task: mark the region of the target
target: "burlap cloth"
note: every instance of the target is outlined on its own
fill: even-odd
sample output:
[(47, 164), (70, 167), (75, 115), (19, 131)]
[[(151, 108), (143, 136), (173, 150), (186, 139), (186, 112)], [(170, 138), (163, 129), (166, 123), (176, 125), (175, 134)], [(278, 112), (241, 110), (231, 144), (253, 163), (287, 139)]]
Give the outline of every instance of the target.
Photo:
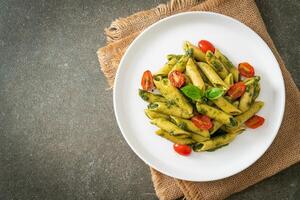
[(152, 178), (157, 196), (161, 199), (175, 199), (183, 196), (187, 199), (223, 199), (234, 193), (238, 192), (264, 179), (273, 175), (299, 161), (300, 159), (300, 130), (299, 126), (300, 118), (300, 94), (298, 89), (292, 79), (274, 45), (267, 31), (256, 4), (253, 0), (209, 0), (202, 2), (195, 0), (174, 0), (166, 4), (164, 4), (150, 10), (139, 12), (126, 18), (119, 19), (113, 22), (109, 28), (105, 29), (108, 42), (106, 46), (97, 51), (101, 68), (107, 79), (110, 86), (113, 86), (114, 77), (120, 60), (123, 54), (128, 46), (140, 32), (153, 23), (170, 15), (186, 11), (211, 11), (230, 16), (244, 23), (258, 33), (267, 43), (275, 55), (280, 65), (284, 77), (286, 93), (286, 101), (284, 118), (278, 134), (272, 145), (262, 157), (254, 164), (245, 170), (231, 177), (217, 181), (207, 182), (190, 182), (169, 177), (151, 168)]

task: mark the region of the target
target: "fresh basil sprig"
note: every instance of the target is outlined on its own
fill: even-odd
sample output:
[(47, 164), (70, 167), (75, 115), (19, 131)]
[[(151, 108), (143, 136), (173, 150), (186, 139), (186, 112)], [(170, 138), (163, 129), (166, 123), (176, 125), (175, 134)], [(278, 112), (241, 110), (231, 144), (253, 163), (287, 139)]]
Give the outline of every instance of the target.
[(205, 91), (205, 95), (208, 99), (213, 100), (220, 98), (224, 93), (225, 91), (223, 89), (215, 87), (211, 88), (209, 88), (209, 89)]
[(181, 90), (184, 94), (186, 96), (193, 100), (198, 101), (200, 101), (203, 96), (203, 92), (196, 86), (192, 85), (187, 85), (183, 87), (182, 86)]

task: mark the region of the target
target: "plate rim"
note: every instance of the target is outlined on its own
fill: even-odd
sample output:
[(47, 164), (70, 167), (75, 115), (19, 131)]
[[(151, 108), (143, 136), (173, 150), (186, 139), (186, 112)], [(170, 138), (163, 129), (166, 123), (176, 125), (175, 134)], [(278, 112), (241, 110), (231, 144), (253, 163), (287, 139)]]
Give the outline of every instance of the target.
[[(200, 182), (213, 181), (222, 179), (230, 177), (239, 173), (245, 170), (251, 166), (259, 159), (263, 156), (270, 147), (273, 142), (278, 134), (279, 129), (282, 123), (285, 110), (286, 97), (285, 84), (283, 77), (282, 71), (276, 57), (271, 49), (261, 36), (248, 26), (242, 22), (229, 16), (218, 13), (206, 11), (190, 11), (176, 14), (162, 19), (154, 23), (141, 32), (133, 41), (128, 47), (122, 57), (117, 69), (114, 82), (113, 89), (113, 104), (115, 117), (119, 128), (122, 135), (127, 143), (136, 155), (145, 163), (149, 166), (168, 176), (176, 178), (183, 180)], [(147, 161), (147, 159), (140, 155), (133, 145), (124, 133), (124, 129), (122, 126), (118, 115), (116, 97), (117, 93), (116, 87), (118, 86), (118, 82), (120, 74), (120, 71), (123, 65), (124, 60), (126, 59), (127, 55), (130, 50), (141, 37), (147, 32), (155, 26), (159, 25), (159, 24), (169, 20), (173, 18), (179, 17), (185, 15), (190, 15), (193, 14), (198, 14), (202, 15), (202, 14), (215, 16), (228, 19), (236, 23), (245, 28), (249, 31), (255, 34), (261, 41), (265, 47), (269, 50), (275, 61), (279, 70), (280, 77), (280, 81), (283, 89), (280, 92), (282, 93), (280, 101), (283, 105), (279, 108), (281, 112), (279, 117), (280, 121), (275, 128), (275, 133), (272, 138), (266, 146), (266, 147), (263, 151), (259, 152), (257, 158), (252, 160), (248, 163), (247, 163), (246, 167), (241, 167), (235, 170), (233, 170), (234, 172), (226, 174), (225, 176), (220, 176), (215, 178), (205, 179), (195, 179), (191, 177), (187, 177), (177, 176), (173, 174), (160, 169), (160, 167), (156, 166), (151, 163)]]

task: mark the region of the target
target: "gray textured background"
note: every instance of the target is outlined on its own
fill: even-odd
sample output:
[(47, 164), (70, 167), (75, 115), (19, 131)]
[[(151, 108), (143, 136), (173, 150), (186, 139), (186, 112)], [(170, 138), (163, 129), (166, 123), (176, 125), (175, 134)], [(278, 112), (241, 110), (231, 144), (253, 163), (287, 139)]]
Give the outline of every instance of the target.
[[(114, 118), (112, 100), (112, 91), (105, 90), (108, 86), (103, 75), (100, 71), (95, 51), (106, 43), (102, 30), (109, 25), (111, 21), (120, 16), (126, 16), (137, 11), (149, 8), (165, 0), (134, 1), (110, 0), (79, 0), (65, 1), (53, 0), (49, 1), (41, 0), (14, 0), (6, 1), (0, 0), (0, 192), (0, 199), (126, 199), (156, 199), (153, 189), (148, 168), (131, 150), (122, 137)], [(270, 33), (296, 83), (300, 85), (299, 51), (300, 35), (299, 18), (300, 0), (266, 0), (257, 2)], [(230, 199), (300, 199), (300, 165), (298, 164), (238, 194), (233, 195)]]

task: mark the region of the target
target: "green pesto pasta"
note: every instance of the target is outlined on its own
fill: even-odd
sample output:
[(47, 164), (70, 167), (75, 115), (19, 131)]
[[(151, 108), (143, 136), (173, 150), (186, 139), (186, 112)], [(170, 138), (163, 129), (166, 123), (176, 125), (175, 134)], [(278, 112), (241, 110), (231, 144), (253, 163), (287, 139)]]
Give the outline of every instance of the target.
[(247, 111), (250, 107), (251, 106), (254, 92), (254, 86), (252, 83), (251, 85), (247, 85), (246, 87), (246, 91), (245, 92), (242, 96), (239, 103), (239, 109), (243, 112)]
[(236, 126), (237, 124), (237, 123), (236, 119), (232, 116), (220, 110), (213, 107), (209, 106), (205, 104), (201, 104), (197, 102), (196, 105), (197, 111), (202, 114), (209, 116), (209, 117), (218, 121), (223, 124), (232, 126)]
[(231, 115), (237, 115), (242, 113), (242, 111), (238, 109), (224, 98), (222, 97), (219, 98), (214, 100), (212, 100), (214, 104), (220, 108), (222, 110), (227, 113)]
[(193, 59), (190, 58), (187, 63), (186, 68), (186, 74), (190, 79), (193, 85), (197, 86), (198, 87), (202, 90), (205, 90), (205, 84), (201, 76), (197, 66), (196, 65), (193, 60)]
[(213, 86), (221, 88), (225, 90), (228, 90), (229, 86), (223, 81), (213, 69), (211, 66), (206, 63), (202, 62), (198, 63), (198, 65), (208, 79), (213, 85)]
[(234, 81), (232, 73), (230, 73), (225, 77), (224, 81), (228, 86), (232, 86), (234, 83)]
[(212, 150), (217, 148), (228, 144), (235, 139), (235, 137), (239, 134), (230, 132), (224, 135), (214, 137), (209, 140), (202, 142), (200, 142), (197, 148), (193, 150), (197, 151), (205, 151)]
[(151, 124), (152, 124), (171, 134), (172, 135), (176, 136), (181, 135), (189, 136), (193, 135), (191, 133), (179, 128), (179, 127), (174, 124), (168, 120), (163, 118), (156, 118), (151, 120)]
[(190, 131), (194, 133), (198, 134), (204, 137), (208, 137), (209, 139), (210, 135), (209, 132), (206, 130), (198, 129), (200, 128), (196, 127), (192, 121), (180, 118), (173, 116), (171, 116), (171, 121), (173, 122), (179, 127), (185, 130)]
[(150, 119), (160, 118), (164, 118), (169, 120), (170, 119), (169, 115), (157, 112), (152, 110), (146, 109), (144, 111), (146, 116)]
[(171, 73), (173, 71), (177, 71), (181, 72), (185, 71), (186, 64), (189, 58), (189, 56), (187, 55), (183, 55), (185, 56), (182, 56), (172, 68), (170, 72), (168, 73)]
[(176, 144), (185, 145), (192, 144), (196, 142), (192, 139), (190, 138), (180, 138), (173, 135), (165, 131), (165, 130), (160, 129), (155, 132), (155, 133), (160, 136)]
[[(172, 85), (168, 79), (155, 80), (154, 78), (154, 83), (157, 88), (164, 97), (170, 101), (175, 103), (184, 113), (189, 116), (188, 118), (192, 116), (193, 112), (193, 108), (189, 102), (187, 100), (180, 92), (176, 87), (172, 86)], [(185, 116), (184, 118), (186, 118)]]
[(225, 79), (228, 74), (228, 71), (227, 70), (222, 63), (211, 51), (207, 51), (206, 54), (205, 58), (207, 63), (209, 64), (220, 77), (221, 79)]
[(237, 68), (235, 68), (235, 67), (230, 60), (217, 49), (215, 49), (215, 53), (214, 53), (215, 55), (222, 63), (233, 76), (234, 82), (238, 82), (239, 80), (239, 72)]
[(195, 141), (199, 143), (200, 142), (206, 141), (209, 140), (209, 137), (204, 137), (198, 134), (193, 134), (192, 132), (191, 138)]
[(191, 51), (192, 53), (193, 58), (194, 58), (198, 61), (205, 61), (205, 55), (204, 51), (203, 53), (201, 49), (187, 41), (185, 42), (184, 43), (183, 48), (186, 52)]
[[(150, 119), (150, 123), (159, 128), (155, 133), (158, 136), (178, 145), (173, 145), (174, 150), (181, 155), (187, 155), (179, 150), (185, 149), (189, 153), (191, 149), (195, 152), (214, 151), (222, 147), (227, 145), (231, 142), (247, 128), (256, 128), (264, 123), (263, 117), (259, 116), (252, 118), (264, 106), (264, 102), (256, 100), (259, 96), (261, 90), (260, 77), (256, 75), (250, 64), (251, 73), (246, 74), (247, 69), (242, 69), (242, 62), (238, 65), (234, 64), (208, 41), (201, 40), (198, 47), (187, 41), (183, 44), (184, 54), (170, 54), (166, 56), (167, 62), (153, 76), (150, 70), (144, 72), (140, 83), (143, 89), (139, 89), (138, 93), (141, 98), (148, 103), (148, 107), (144, 111), (145, 115)], [(251, 122), (256, 125), (251, 127)], [(241, 71), (241, 76), (240, 78), (239, 71)], [(239, 66), (239, 70), (235, 66)]]
[(209, 130), (209, 134), (212, 135), (220, 128), (221, 128), (221, 127), (223, 124), (216, 120), (213, 120), (212, 124), (213, 122), (213, 127)]
[(185, 112), (179, 107), (175, 104), (171, 102), (156, 102), (148, 105), (148, 109), (152, 111), (158, 112), (163, 114), (175, 116), (187, 119), (191, 118), (194, 115), (192, 114), (188, 114)]
[(150, 102), (148, 103), (161, 102), (167, 102), (167, 99), (160, 95), (151, 93), (143, 90), (139, 89), (139, 96), (145, 101)]
[(156, 74), (163, 75), (168, 75), (168, 74), (172, 69), (177, 62), (178, 62), (178, 58), (176, 57), (174, 57), (168, 61), (160, 70), (156, 72)]

